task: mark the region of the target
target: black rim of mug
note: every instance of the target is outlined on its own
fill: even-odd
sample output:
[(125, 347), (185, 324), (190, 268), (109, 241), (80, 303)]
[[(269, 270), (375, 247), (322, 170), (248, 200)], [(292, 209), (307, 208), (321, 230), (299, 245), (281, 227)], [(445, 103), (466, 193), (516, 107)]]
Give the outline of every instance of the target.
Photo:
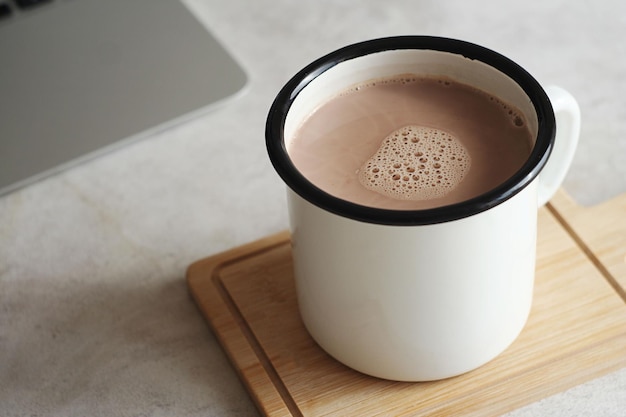
[[(556, 126), (553, 109), (545, 91), (529, 73), (516, 63), (495, 51), (469, 42), (447, 38), (427, 36), (401, 36), (375, 39), (350, 45), (330, 53), (309, 64), (288, 81), (275, 98), (268, 115), (266, 126), (266, 147), (273, 166), (286, 185), (301, 197), (318, 207), (346, 218), (369, 223), (388, 225), (420, 225), (441, 223), (461, 219), (487, 210), (504, 202), (518, 193), (534, 180), (545, 165), (554, 145)], [(422, 210), (393, 210), (364, 206), (334, 196), (317, 187), (299, 172), (288, 156), (284, 138), (284, 127), (287, 114), (297, 95), (316, 77), (339, 63), (362, 56), (383, 51), (400, 49), (434, 50), (457, 54), (473, 60), (478, 60), (506, 74), (520, 86), (532, 102), (538, 119), (538, 131), (535, 144), (525, 164), (509, 179), (490, 191), (459, 203)]]

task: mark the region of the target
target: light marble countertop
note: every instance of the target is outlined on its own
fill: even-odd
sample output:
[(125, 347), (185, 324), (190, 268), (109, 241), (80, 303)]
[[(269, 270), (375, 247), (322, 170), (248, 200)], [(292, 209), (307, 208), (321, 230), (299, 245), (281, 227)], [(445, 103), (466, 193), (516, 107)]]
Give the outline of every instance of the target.
[[(284, 187), (265, 156), (264, 125), (267, 109), (281, 85), (306, 63), (341, 46), (370, 38), (403, 34), (426, 34), (461, 38), (495, 49), (520, 63), (546, 85), (555, 83), (571, 91), (579, 100), (583, 116), (581, 143), (564, 187), (582, 204), (594, 204), (626, 191), (626, 12), (626, 3), (620, 0), (592, 1), (543, 0), (530, 2), (409, 0), (375, 1), (185, 0), (195, 14), (224, 43), (249, 74), (250, 82), (245, 95), (210, 113), (0, 198), (0, 416), (254, 416), (257, 412), (221, 348), (188, 295), (183, 273), (190, 262), (287, 228)], [(624, 416), (626, 412), (626, 370), (621, 370), (513, 412), (509, 416)]]

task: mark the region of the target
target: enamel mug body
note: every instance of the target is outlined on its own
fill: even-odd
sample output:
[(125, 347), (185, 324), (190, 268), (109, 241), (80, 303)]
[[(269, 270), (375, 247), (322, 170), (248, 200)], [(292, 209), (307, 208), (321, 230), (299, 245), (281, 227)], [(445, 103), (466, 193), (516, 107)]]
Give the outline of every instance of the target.
[[(577, 102), (565, 90), (555, 87), (544, 89), (523, 68), (495, 52), (463, 41), (429, 37), (399, 37), (373, 40), (345, 47), (315, 61), (291, 79), (277, 97), (268, 116), (266, 139), (270, 159), (287, 186), (295, 278), (299, 309), (305, 327), (320, 347), (337, 360), (358, 371), (381, 378), (405, 381), (426, 381), (451, 377), (475, 369), (496, 357), (516, 339), (526, 323), (531, 308), (535, 266), (538, 207), (547, 202), (559, 186), (571, 162), (578, 137), (580, 118)], [(534, 137), (533, 149), (525, 165), (508, 180), (491, 191), (461, 203), (426, 210), (400, 211), (365, 207), (331, 196), (310, 183), (289, 160), (290, 138), (307, 115), (337, 93), (358, 82), (405, 73), (446, 76), (478, 88), (521, 109)]]

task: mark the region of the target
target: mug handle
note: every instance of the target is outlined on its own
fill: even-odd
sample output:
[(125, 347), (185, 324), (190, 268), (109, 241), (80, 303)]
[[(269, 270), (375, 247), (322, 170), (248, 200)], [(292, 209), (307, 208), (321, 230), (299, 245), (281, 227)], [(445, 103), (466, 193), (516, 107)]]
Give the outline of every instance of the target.
[(556, 121), (556, 131), (555, 144), (549, 159), (546, 165), (538, 177), (538, 205), (542, 206), (550, 200), (560, 186), (571, 164), (578, 142), (580, 131), (580, 109), (576, 100), (569, 92), (562, 88), (555, 86), (548, 86), (545, 90), (552, 104), (554, 110)]

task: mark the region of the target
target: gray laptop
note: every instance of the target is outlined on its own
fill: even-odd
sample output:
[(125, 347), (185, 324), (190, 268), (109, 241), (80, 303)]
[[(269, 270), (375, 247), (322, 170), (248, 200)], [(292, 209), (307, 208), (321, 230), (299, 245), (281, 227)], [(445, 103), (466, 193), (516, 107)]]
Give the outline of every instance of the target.
[(175, 0), (0, 0), (0, 195), (155, 131), (205, 111), (241, 90), (247, 81), (244, 71), (183, 4)]

